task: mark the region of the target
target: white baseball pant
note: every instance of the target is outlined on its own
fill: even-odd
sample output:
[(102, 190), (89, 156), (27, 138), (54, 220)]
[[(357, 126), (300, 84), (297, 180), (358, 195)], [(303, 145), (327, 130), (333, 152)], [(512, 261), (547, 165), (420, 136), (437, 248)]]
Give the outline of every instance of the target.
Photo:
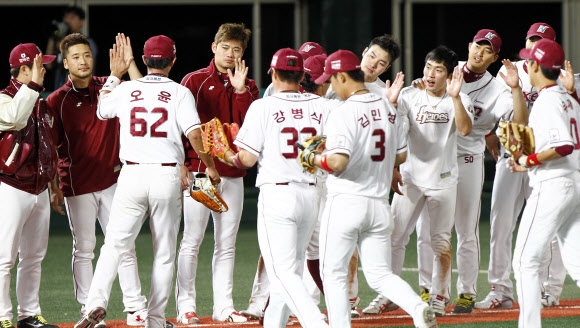
[(566, 276), (566, 270), (562, 258), (560, 246), (557, 238), (554, 238), (550, 244), (552, 246), (547, 248), (542, 259), (540, 271), (540, 277), (542, 282), (542, 294), (549, 294), (558, 298), (561, 294)]
[[(483, 154), (457, 156), (458, 174), (457, 197), (455, 211), (455, 229), (457, 236), (457, 243), (456, 254), (458, 275), (457, 286), (457, 294), (468, 294), (477, 295), (477, 280), (480, 262), (479, 225), (481, 202), (481, 196), (484, 178), (484, 158)], [(429, 289), (427, 281), (432, 277), (433, 250), (430, 246), (430, 237), (429, 230), (430, 222), (427, 212), (423, 209), (417, 224), (417, 235), (419, 279), (421, 287)]]
[(146, 328), (165, 328), (165, 309), (171, 292), (176, 250), (177, 237), (181, 216), (182, 199), (181, 176), (178, 167), (170, 167), (157, 164), (141, 164), (139, 165), (126, 165), (122, 168), (114, 198), (104, 244), (101, 251), (89, 292), (86, 308), (90, 310), (96, 307), (107, 307), (112, 285), (115, 279), (120, 261), (131, 249), (148, 213), (150, 214), (150, 226), (153, 242), (153, 253), (154, 257)]
[(20, 258), (17, 268), (16, 289), (16, 295), (18, 302), (18, 321), (27, 317), (41, 314), (39, 299), (39, 292), (41, 277), (41, 263), (47, 251), (50, 216), (50, 206), (48, 190), (35, 195), (17, 189), (0, 181), (0, 206), (2, 213), (2, 229), (0, 229), (0, 239), (3, 245), (0, 249), (0, 320), (12, 320), (12, 305), (10, 295), (10, 282), (11, 278), (10, 271), (15, 263), (17, 254)]
[(434, 253), (433, 264), (433, 270), (431, 295), (442, 295), (446, 300), (450, 300), (451, 258), (451, 233), (454, 223), (457, 187), (436, 190), (419, 187), (407, 182), (402, 187), (403, 196), (395, 193), (392, 204), (395, 226), (392, 237), (392, 269), (395, 274), (400, 275), (403, 266), (406, 246), (417, 222), (420, 213), (424, 206), (426, 207), (430, 218), (430, 225), (431, 245)]
[(329, 316), (329, 321), (332, 327), (351, 327), (351, 312), (347, 287), (348, 265), (357, 246), (363, 270), (369, 286), (379, 293), (396, 303), (413, 317), (417, 309), (426, 305), (406, 282), (391, 270), (391, 236), (395, 223), (387, 200), (343, 194), (329, 196), (321, 224), (321, 269), (325, 290), (325, 298)]
[[(88, 293), (93, 276), (93, 268), (92, 261), (94, 257), (94, 249), (96, 245), (95, 220), (98, 219), (102, 230), (105, 235), (110, 213), (111, 207), (117, 184), (115, 183), (109, 188), (99, 191), (71, 197), (65, 197), (65, 206), (73, 239), (72, 266), (74, 289), (77, 302), (83, 306), (81, 310), (82, 316), (86, 312), (84, 306), (86, 304)], [(146, 299), (142, 294), (134, 245), (121, 261), (118, 270), (120, 287), (123, 293), (123, 302), (125, 306), (124, 312), (133, 312), (146, 308)]]
[[(184, 231), (178, 255), (178, 269), (176, 285), (176, 299), (178, 316), (188, 312), (196, 312), (196, 296), (195, 281), (198, 262), (199, 249), (203, 240), (209, 219), (210, 212), (213, 219), (215, 244), (212, 265), (213, 309), (214, 316), (222, 317), (222, 311), (234, 309), (232, 294), (236, 239), (241, 219), (244, 196), (243, 178), (236, 178), (222, 177), (217, 190), (228, 205), (229, 211), (222, 213), (213, 212), (208, 208), (191, 198), (189, 191), (184, 191)], [(191, 172), (193, 178), (195, 172)]]
[(541, 327), (541, 292), (540, 267), (543, 255), (555, 236), (557, 236), (561, 246), (565, 266), (573, 279), (580, 285), (580, 241), (578, 237), (580, 233), (580, 188), (580, 171), (568, 175), (540, 182), (534, 187), (526, 205), (517, 236), (513, 262), (520, 311), (518, 327), (532, 328)]
[(302, 280), (304, 257), (305, 250), (312, 233), (318, 213), (317, 191), (315, 187), (310, 185), (291, 182), (287, 185), (266, 184), (261, 186), (258, 201), (258, 238), (261, 251), (270, 282), (270, 302), (264, 316), (264, 328), (270, 328), (275, 327), (282, 328), (286, 326), (290, 310), (297, 316), (302, 326), (306, 328), (317, 327), (329, 327), (321, 318), (319, 310), (306, 289)]

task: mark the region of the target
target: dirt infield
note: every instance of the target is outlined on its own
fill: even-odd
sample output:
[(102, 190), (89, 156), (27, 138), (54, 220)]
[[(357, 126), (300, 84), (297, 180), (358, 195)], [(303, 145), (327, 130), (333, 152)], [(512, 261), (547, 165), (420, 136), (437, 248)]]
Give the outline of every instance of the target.
[[(439, 324), (454, 324), (465, 323), (488, 322), (511, 321), (517, 320), (519, 313), (519, 307), (516, 302), (513, 309), (483, 310), (475, 310), (474, 314), (449, 315), (437, 319)], [(352, 320), (352, 327), (402, 326), (406, 325), (413, 326), (412, 318), (402, 310), (397, 310), (383, 315), (369, 316), (363, 316)], [(567, 317), (576, 316), (580, 316), (580, 300), (560, 300), (560, 306), (542, 310), (542, 318)], [(245, 328), (256, 328), (261, 327), (256, 320), (245, 323), (224, 323), (212, 321), (211, 317), (201, 317), (201, 325), (195, 325), (199, 327), (218, 327), (241, 326)], [(123, 320), (107, 321), (107, 328), (118, 328), (126, 326), (124, 319)], [(74, 323), (66, 323), (58, 325), (62, 328), (73, 328)], [(292, 319), (293, 327), (301, 327), (296, 319)], [(449, 306), (447, 310), (448, 314), (452, 310), (453, 306)], [(168, 319), (174, 323), (176, 319)]]

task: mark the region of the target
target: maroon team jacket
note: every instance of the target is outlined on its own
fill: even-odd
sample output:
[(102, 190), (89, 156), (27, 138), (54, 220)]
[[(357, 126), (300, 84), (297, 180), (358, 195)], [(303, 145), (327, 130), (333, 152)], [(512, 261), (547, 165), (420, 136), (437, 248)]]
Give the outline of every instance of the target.
[[(259, 98), (259, 90), (253, 80), (246, 78), (246, 87), (247, 91), (242, 94), (236, 93), (230, 83), (227, 74), (220, 74), (212, 60), (210, 64), (207, 68), (190, 73), (184, 77), (181, 83), (191, 91), (195, 99), (198, 114), (202, 123), (206, 123), (215, 117), (219, 118), (222, 123), (236, 123), (241, 126), (250, 105), (253, 101)], [(206, 167), (195, 152), (189, 143), (184, 137), (184, 142), (186, 154), (186, 159), (185, 164), (190, 171), (199, 172), (203, 172)], [(232, 167), (215, 160), (216, 168), (220, 176), (229, 177), (242, 177), (246, 175), (246, 170), (242, 170), (235, 167)]]
[(67, 83), (52, 93), (46, 100), (54, 111), (60, 123), (60, 143), (58, 147), (58, 171), (61, 189), (65, 197), (77, 196), (106, 189), (117, 182), (121, 165), (119, 157), (119, 124), (118, 119), (100, 120), (96, 115), (99, 92), (108, 77), (97, 77), (93, 76), (87, 89), (76, 89), (69, 78)]
[[(0, 181), (20, 190), (36, 195), (44, 191), (56, 173), (57, 160), (56, 147), (58, 137), (55, 132), (57, 123), (53, 113), (43, 98), (39, 96), (26, 125), (23, 129), (16, 131), (0, 131), (0, 168)], [(13, 98), (23, 84), (13, 77), (8, 87), (0, 92)], [(6, 161), (17, 143), (19, 145), (14, 161), (6, 167)]]

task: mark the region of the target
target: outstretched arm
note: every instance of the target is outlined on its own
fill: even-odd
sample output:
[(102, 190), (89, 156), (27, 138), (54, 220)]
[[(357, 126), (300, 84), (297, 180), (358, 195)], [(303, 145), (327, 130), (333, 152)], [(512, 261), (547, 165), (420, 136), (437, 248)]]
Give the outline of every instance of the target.
[(455, 119), (457, 128), (459, 132), (463, 137), (471, 133), (472, 127), (472, 121), (467, 113), (461, 100), (460, 92), (463, 81), (463, 72), (457, 67), (455, 67), (451, 80), (447, 80), (447, 93), (452, 97), (455, 113)]
[(513, 112), (514, 110), (513, 121), (523, 125), (527, 125), (529, 115), (528, 108), (524, 99), (522, 90), (519, 84), (519, 77), (517, 69), (511, 62), (510, 60), (505, 59), (501, 61), (506, 69), (506, 74), (500, 71), (499, 74), (505, 82), (511, 89), (512, 96), (513, 100)]

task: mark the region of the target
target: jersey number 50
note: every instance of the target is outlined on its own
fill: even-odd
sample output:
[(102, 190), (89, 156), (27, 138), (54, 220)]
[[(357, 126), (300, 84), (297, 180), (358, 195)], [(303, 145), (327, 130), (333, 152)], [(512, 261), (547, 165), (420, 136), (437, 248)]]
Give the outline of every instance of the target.
[[(134, 107), (131, 111), (130, 132), (132, 136), (139, 137), (144, 137), (147, 133), (147, 128), (148, 122), (143, 118), (136, 118), (137, 113), (149, 113), (144, 107)], [(167, 121), (168, 117), (168, 113), (166, 109), (161, 107), (156, 107), (150, 112), (153, 113), (160, 113), (161, 117), (157, 121), (151, 125), (150, 129), (151, 133), (150, 132), (151, 137), (167, 138), (167, 132), (155, 130), (162, 124)], [(139, 130), (137, 130), (136, 126), (140, 126)]]

